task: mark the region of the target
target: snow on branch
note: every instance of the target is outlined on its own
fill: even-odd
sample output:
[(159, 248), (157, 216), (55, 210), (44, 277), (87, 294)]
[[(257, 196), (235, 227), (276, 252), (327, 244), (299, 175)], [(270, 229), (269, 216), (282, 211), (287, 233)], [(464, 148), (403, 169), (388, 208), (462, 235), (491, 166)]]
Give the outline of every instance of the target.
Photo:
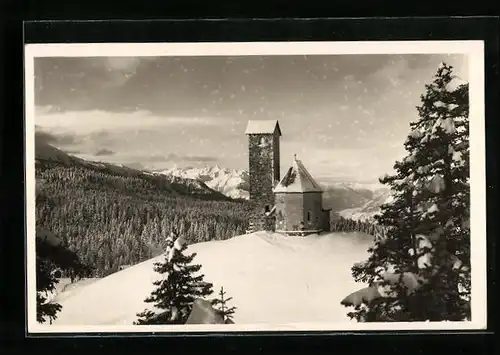
[(431, 132), (434, 134), (435, 133), (440, 129), (445, 133), (448, 134), (453, 134), (456, 132), (456, 128), (452, 117), (448, 117), (444, 119), (437, 119), (433, 127)]
[(444, 178), (440, 175), (439, 174), (435, 174), (430, 181), (429, 186), (429, 190), (434, 193), (437, 194), (441, 192), (445, 189), (445, 182)]
[(378, 292), (377, 287), (371, 286), (359, 290), (350, 294), (341, 301), (341, 304), (345, 306), (359, 306), (363, 304), (369, 304), (376, 300), (381, 298), (383, 296)]

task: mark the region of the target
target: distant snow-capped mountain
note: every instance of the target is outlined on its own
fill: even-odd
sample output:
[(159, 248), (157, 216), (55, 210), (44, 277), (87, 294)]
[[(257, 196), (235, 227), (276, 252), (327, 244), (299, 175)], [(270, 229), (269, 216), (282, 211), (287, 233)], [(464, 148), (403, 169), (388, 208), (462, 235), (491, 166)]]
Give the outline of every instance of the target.
[[(217, 165), (215, 166), (207, 166), (200, 168), (181, 168), (174, 166), (168, 169), (154, 172), (156, 174), (160, 174), (198, 180), (203, 182), (212, 189), (232, 198), (249, 199), (249, 175), (247, 170), (222, 168)], [(377, 183), (345, 181), (337, 179), (319, 179), (318, 182), (324, 187), (324, 201), (325, 207), (330, 208), (335, 212), (347, 209), (357, 208), (361, 208), (366, 204), (376, 198), (379, 190), (385, 191), (382, 185)]]
[(240, 169), (232, 169), (222, 168), (217, 165), (213, 167), (193, 168), (179, 168), (175, 166), (169, 169), (154, 172), (160, 174), (198, 180), (203, 182), (210, 188), (223, 194), (231, 198), (240, 199), (249, 199), (248, 173), (246, 170)]
[(334, 187), (338, 188), (349, 189), (357, 191), (368, 191), (375, 192), (382, 189), (385, 189), (385, 186), (378, 182), (366, 181), (350, 181), (345, 179), (333, 178), (326, 178), (316, 178), (317, 182), (326, 187)]
[(348, 218), (355, 220), (366, 221), (374, 221), (374, 216), (380, 212), (380, 207), (384, 204), (391, 202), (393, 198), (390, 189), (379, 189), (373, 193), (373, 198), (360, 207), (345, 209), (338, 212), (341, 217)]

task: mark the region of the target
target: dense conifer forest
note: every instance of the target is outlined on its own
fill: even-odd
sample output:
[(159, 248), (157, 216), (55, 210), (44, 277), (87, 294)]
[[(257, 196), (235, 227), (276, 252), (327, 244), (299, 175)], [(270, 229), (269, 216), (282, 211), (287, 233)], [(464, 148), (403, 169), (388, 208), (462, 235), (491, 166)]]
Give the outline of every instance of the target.
[(68, 248), (78, 254), (82, 262), (95, 268), (94, 276), (101, 277), (117, 271), (120, 267), (140, 262), (162, 253), (167, 235), (174, 230), (185, 237), (189, 243), (201, 242), (211, 240), (224, 239), (243, 234), (247, 228), (248, 205), (243, 201), (232, 201), (217, 193), (210, 193), (167, 178), (144, 174), (128, 175), (109, 169), (90, 165), (72, 164), (38, 160), (36, 168), (37, 182), (36, 219), (37, 227), (43, 227), (60, 237)]
[(336, 232), (360, 232), (368, 234), (373, 236), (377, 238), (383, 237), (386, 233), (384, 227), (380, 225), (373, 221), (367, 221), (355, 220), (339, 216), (331, 221), (331, 231)]

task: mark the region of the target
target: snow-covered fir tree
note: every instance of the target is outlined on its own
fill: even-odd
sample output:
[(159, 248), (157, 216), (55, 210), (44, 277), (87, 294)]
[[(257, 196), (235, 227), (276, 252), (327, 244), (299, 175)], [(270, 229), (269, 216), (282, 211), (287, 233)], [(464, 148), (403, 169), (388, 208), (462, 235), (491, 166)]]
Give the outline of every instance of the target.
[(342, 303), (356, 308), (347, 315), (360, 321), (459, 321), (470, 318), (470, 285), (469, 166), (468, 83), (456, 85), (457, 78), (453, 75), (452, 67), (442, 63), (431, 84), (425, 86), (426, 91), (421, 97), (421, 105), (417, 107), (419, 119), (410, 124), (411, 131), (404, 144), (408, 156), (394, 164), (395, 174), (379, 180), (390, 187), (394, 198), (392, 202), (383, 206), (377, 221), (387, 229), (385, 238), (376, 242), (366, 262), (356, 264), (352, 270), (356, 281), (367, 283), (371, 286), (348, 296)]
[(227, 297), (226, 299), (226, 292), (222, 286), (221, 287), (218, 294), (219, 298), (215, 299), (212, 301), (212, 305), (219, 311), (225, 323), (232, 323), (233, 321), (232, 317), (235, 312), (237, 308), (234, 306), (230, 306), (229, 307), (228, 302), (232, 300), (232, 297)]
[(186, 321), (191, 311), (193, 302), (196, 298), (205, 298), (213, 293), (212, 284), (203, 281), (204, 275), (199, 273), (201, 265), (192, 263), (197, 253), (186, 255), (187, 245), (181, 236), (174, 241), (174, 236), (172, 233), (167, 239), (167, 245), (166, 254), (164, 262), (159, 263), (155, 263), (155, 271), (164, 276), (163, 278), (152, 283), (157, 287), (145, 301), (154, 305), (154, 310), (147, 309), (142, 312), (137, 314), (138, 319), (134, 324), (138, 325), (151, 324), (185, 324)]

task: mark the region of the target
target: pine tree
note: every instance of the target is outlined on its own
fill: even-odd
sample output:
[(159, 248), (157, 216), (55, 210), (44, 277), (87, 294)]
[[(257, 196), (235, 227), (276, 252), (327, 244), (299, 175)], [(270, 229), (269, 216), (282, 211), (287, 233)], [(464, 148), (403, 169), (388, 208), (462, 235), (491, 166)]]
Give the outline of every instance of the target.
[(36, 278), (37, 300), (37, 322), (44, 323), (48, 320), (51, 324), (57, 317), (57, 313), (62, 310), (62, 305), (49, 301), (49, 295), (55, 291), (56, 286), (59, 281), (54, 272), (59, 269), (72, 274), (78, 277), (82, 277), (90, 274), (91, 270), (90, 268), (82, 264), (76, 254), (63, 247), (61, 239), (44, 229), (38, 228), (36, 232)]
[(212, 305), (215, 306), (222, 316), (225, 323), (232, 322), (233, 314), (234, 314), (236, 309), (235, 305), (230, 307), (226, 304), (233, 299), (231, 298), (233, 297), (225, 298), (226, 293), (223, 288), (222, 285), (219, 292), (219, 298), (212, 301)]
[(182, 238), (177, 238), (175, 243), (173, 233), (167, 239), (167, 245), (166, 254), (164, 262), (159, 263), (155, 263), (155, 271), (165, 277), (152, 283), (157, 287), (145, 301), (154, 305), (155, 311), (147, 309), (136, 315), (140, 318), (133, 324), (139, 325), (150, 324), (184, 324), (189, 316), (192, 308), (193, 301), (197, 298), (205, 298), (213, 293), (212, 284), (203, 281), (205, 275), (201, 274), (196, 274), (201, 270), (201, 265), (192, 263), (197, 253), (185, 255), (187, 245)]
[(52, 272), (55, 268), (49, 259), (37, 257), (36, 263), (37, 269), (36, 275), (37, 295), (37, 322), (44, 323), (48, 320), (51, 324), (57, 317), (57, 313), (62, 310), (62, 306), (57, 303), (51, 303), (48, 298), (51, 293), (55, 291), (56, 285), (59, 281), (54, 276)]
[(438, 69), (433, 82), (426, 86), (426, 92), (421, 97), (421, 104), (418, 108), (419, 120), (410, 124), (411, 131), (404, 145), (408, 155), (394, 166), (396, 173), (392, 176), (386, 176), (380, 180), (384, 184), (389, 185), (393, 193), (394, 201), (383, 206), (381, 214), (375, 218), (385, 230), (384, 239), (376, 241), (366, 262), (355, 265), (352, 270), (356, 281), (367, 283), (378, 291), (371, 301), (352, 302), (356, 310), (347, 315), (360, 321), (458, 321), (470, 318), (470, 254), (469, 203), (468, 83), (452, 88), (453, 82), (452, 67), (443, 63)]

